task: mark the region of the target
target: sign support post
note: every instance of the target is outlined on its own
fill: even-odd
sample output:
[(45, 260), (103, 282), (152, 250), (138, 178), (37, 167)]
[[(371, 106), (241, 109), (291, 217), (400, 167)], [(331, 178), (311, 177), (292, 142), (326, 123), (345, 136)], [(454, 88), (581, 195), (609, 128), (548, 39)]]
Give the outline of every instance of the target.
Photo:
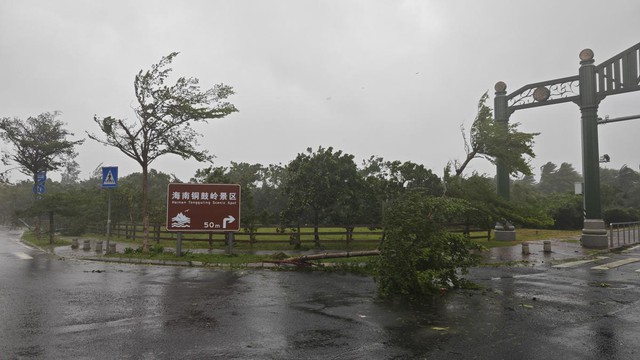
[(233, 255), (233, 249), (234, 237), (234, 233), (232, 232), (226, 232), (226, 237), (228, 242), (227, 251), (227, 255)]
[(176, 247), (176, 255), (179, 257), (183, 256), (182, 255), (182, 236), (183, 236), (182, 232), (178, 232), (177, 234)]
[(107, 226), (106, 233), (107, 237), (106, 244), (106, 252), (108, 255), (109, 251), (110, 238), (111, 228), (111, 190), (107, 188), (108, 196), (108, 211)]
[(110, 246), (111, 224), (111, 197), (112, 189), (117, 187), (118, 175), (118, 167), (102, 167), (102, 188), (107, 190), (108, 198), (108, 208), (106, 230), (106, 235), (107, 239), (106, 244), (106, 254), (110, 254)]

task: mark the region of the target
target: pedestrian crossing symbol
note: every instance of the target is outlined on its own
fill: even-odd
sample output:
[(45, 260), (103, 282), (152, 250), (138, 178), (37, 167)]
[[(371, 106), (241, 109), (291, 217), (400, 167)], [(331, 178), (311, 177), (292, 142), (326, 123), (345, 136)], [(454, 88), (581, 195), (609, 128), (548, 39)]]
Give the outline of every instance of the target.
[(117, 187), (118, 173), (118, 168), (116, 167), (103, 167), (102, 170), (102, 188), (113, 188)]

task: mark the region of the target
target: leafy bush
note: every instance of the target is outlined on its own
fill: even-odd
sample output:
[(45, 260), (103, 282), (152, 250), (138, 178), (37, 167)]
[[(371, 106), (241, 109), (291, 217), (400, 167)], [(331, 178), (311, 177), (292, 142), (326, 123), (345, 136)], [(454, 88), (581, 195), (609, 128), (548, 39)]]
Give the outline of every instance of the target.
[[(162, 254), (164, 251), (164, 247), (158, 244), (154, 244), (149, 247), (149, 254), (153, 256), (153, 255)], [(126, 247), (124, 250), (124, 254), (143, 254), (143, 247), (139, 247), (135, 249), (134, 249), (130, 247)]]
[(153, 244), (149, 249), (150, 253), (155, 254), (162, 254), (164, 251), (164, 247), (159, 244)]
[(61, 230), (61, 234), (67, 236), (79, 236), (85, 233), (87, 228), (86, 223), (84, 222), (73, 221), (68, 223), (66, 227), (65, 227)]
[(632, 208), (611, 208), (604, 211), (604, 216), (603, 214), (604, 221), (608, 224), (618, 222), (633, 222), (639, 220), (639, 214), (637, 210)]
[(583, 226), (584, 215), (583, 214), (583, 200), (580, 195), (568, 194), (561, 194), (557, 193), (548, 196), (546, 201), (547, 203), (546, 207), (548, 212), (554, 220), (553, 228), (556, 229), (566, 230), (571, 229), (581, 229)]
[(386, 238), (381, 245), (381, 254), (377, 262), (374, 276), (381, 296), (389, 296), (394, 294), (407, 295), (417, 295), (431, 293), (441, 288), (458, 287), (464, 283), (459, 274), (466, 273), (467, 268), (478, 263), (479, 257), (470, 251), (479, 248), (469, 238), (459, 234), (453, 234), (446, 231), (446, 224), (473, 209), (464, 200), (449, 198), (435, 198), (418, 189), (408, 192), (395, 202), (385, 215)]

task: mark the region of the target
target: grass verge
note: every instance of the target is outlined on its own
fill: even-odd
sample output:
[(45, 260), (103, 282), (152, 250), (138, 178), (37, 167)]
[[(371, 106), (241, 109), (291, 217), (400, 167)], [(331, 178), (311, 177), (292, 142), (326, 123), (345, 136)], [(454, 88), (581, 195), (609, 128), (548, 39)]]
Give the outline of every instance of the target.
[(28, 244), (44, 249), (48, 251), (52, 251), (54, 247), (69, 245), (72, 243), (69, 240), (55, 236), (54, 235), (53, 243), (50, 242), (50, 238), (47, 234), (43, 234), (38, 238), (34, 232), (30, 231), (25, 231), (22, 237), (22, 241)]
[[(235, 242), (234, 247), (235, 255), (205, 253), (196, 251), (196, 249), (226, 249), (223, 241), (215, 238), (210, 248), (208, 241), (182, 241), (183, 256), (179, 257), (174, 253), (163, 249), (175, 248), (176, 244), (175, 240), (150, 241), (150, 253), (143, 254), (139, 249), (142, 245), (141, 240), (133, 241), (127, 240), (131, 245), (131, 249), (125, 253), (107, 255), (111, 257), (119, 257), (176, 261), (195, 261), (207, 264), (227, 264), (236, 265), (277, 260), (295, 256), (286, 253), (295, 250), (293, 246), (285, 243), (262, 240), (253, 244), (245, 242)], [(486, 248), (515, 246), (524, 241), (532, 241), (552, 239), (559, 239), (565, 241), (575, 241), (580, 235), (580, 231), (525, 229), (517, 229), (517, 241), (506, 242), (491, 240), (477, 239), (473, 241)], [(319, 265), (332, 264), (332, 268), (337, 270), (354, 268), (359, 270), (369, 267), (375, 257), (357, 257), (352, 258), (326, 259), (314, 262)], [(366, 242), (359, 244), (355, 242), (351, 245), (360, 245), (346, 249), (346, 242), (328, 239), (321, 242), (323, 250), (336, 250), (347, 251), (376, 249), (378, 244)], [(25, 240), (41, 247), (46, 248), (70, 244), (70, 238), (56, 238), (55, 245), (50, 245), (47, 237), (37, 241), (32, 233), (25, 233)], [(277, 251), (279, 256), (250, 254), (244, 252), (263, 250)], [(303, 241), (302, 248), (297, 250), (309, 250), (313, 248), (313, 242)], [(90, 233), (89, 237), (99, 240), (106, 240), (106, 236)], [(112, 236), (111, 241), (119, 242), (123, 240)]]

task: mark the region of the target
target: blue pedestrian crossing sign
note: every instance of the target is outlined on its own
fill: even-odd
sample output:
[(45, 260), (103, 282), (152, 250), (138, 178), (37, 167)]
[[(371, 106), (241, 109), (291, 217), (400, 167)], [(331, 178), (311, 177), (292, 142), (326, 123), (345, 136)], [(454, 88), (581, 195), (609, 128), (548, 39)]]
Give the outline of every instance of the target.
[(118, 174), (118, 167), (102, 167), (102, 188), (116, 188), (117, 186)]

